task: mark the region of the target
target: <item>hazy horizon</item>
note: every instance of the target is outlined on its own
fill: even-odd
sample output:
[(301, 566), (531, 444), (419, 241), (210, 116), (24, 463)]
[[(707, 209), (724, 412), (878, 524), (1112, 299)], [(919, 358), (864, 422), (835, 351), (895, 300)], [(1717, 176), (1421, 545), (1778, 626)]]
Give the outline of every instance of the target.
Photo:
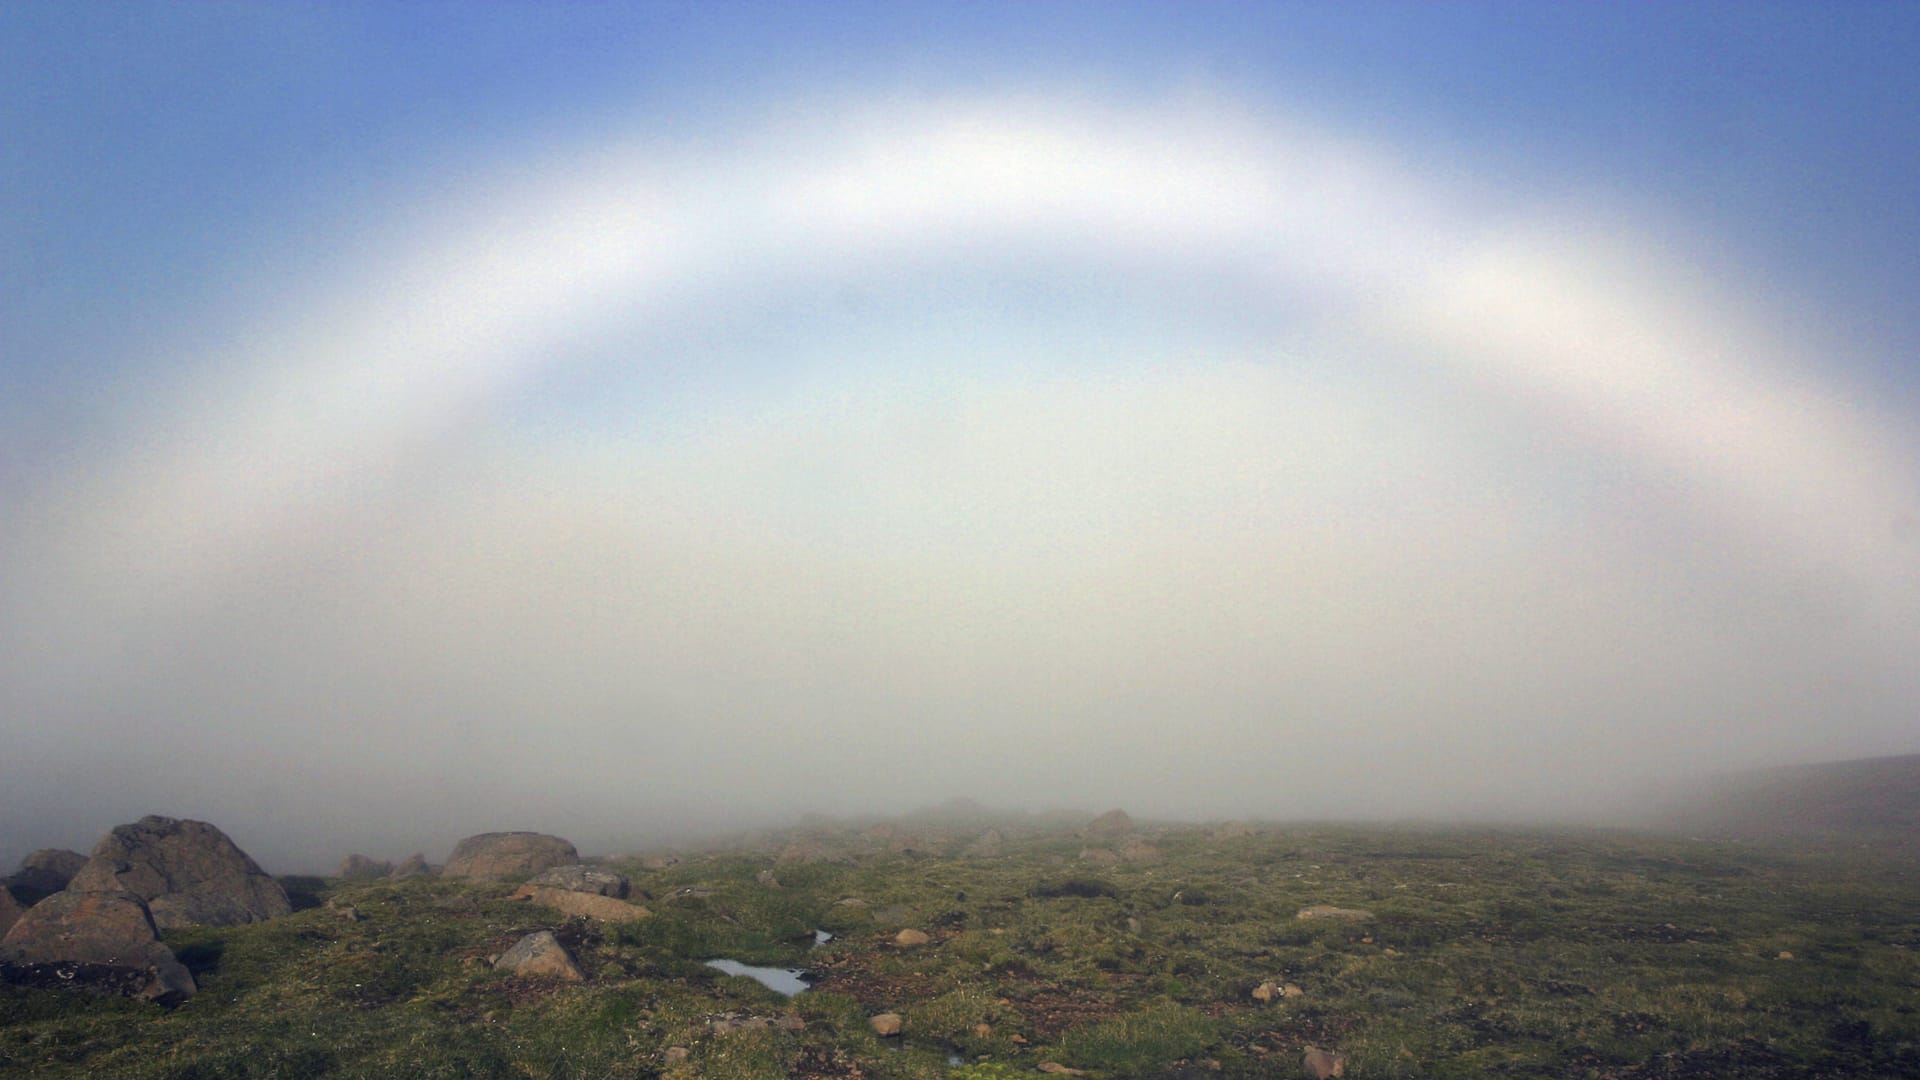
[(325, 868), (350, 850), (394, 858), (495, 828), (553, 831), (590, 850), (619, 837), (909, 809), (959, 795), (1014, 809), (1067, 805), (1169, 818), (1578, 820), (1614, 810), (1625, 792), (1697, 772), (1913, 752), (1920, 687), (1920, 242), (1919, 9), (1895, 6), (1165, 5), (606, 6), (128, 4), (0, 9), (0, 609), (0, 854), (73, 845), (149, 812), (214, 821), (269, 867)]

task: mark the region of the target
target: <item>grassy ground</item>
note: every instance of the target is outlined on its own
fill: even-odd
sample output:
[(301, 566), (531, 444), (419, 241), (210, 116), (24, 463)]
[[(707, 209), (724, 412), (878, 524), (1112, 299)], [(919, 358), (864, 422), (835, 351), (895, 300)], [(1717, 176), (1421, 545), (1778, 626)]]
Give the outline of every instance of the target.
[[(1106, 1077), (1293, 1075), (1309, 1045), (1346, 1054), (1348, 1076), (1807, 1077), (1920, 1076), (1920, 873), (1913, 862), (1853, 852), (1793, 851), (1611, 834), (1312, 828), (1229, 835), (1202, 829), (1147, 830), (1129, 860), (1082, 852), (1099, 841), (1013, 828), (993, 858), (891, 851), (870, 836), (818, 834), (810, 843), (821, 861), (776, 863), (772, 851), (708, 854), (657, 871), (623, 864), (655, 916), (620, 926), (590, 925), (503, 899), (508, 888), (426, 880), (372, 885), (296, 882), (315, 906), (263, 925), (171, 932), (166, 939), (196, 974), (202, 992), (181, 1009), (17, 987), (0, 987), (0, 1070), (41, 1076), (234, 1077), (366, 1076), (989, 1077), (1034, 1075), (1047, 1063)], [(554, 927), (590, 976), (582, 985), (503, 977), (487, 963), (523, 933)], [(817, 988), (790, 999), (702, 964), (715, 956), (815, 970)], [(1316, 903), (1369, 910), (1364, 920), (1295, 918)], [(904, 1018), (900, 1038), (874, 1036), (867, 1019), (888, 1010)], [(928, 932), (927, 945), (895, 946), (901, 928)], [(1263, 982), (1299, 991), (1255, 998)], [(836, 937), (811, 949), (816, 927)]]

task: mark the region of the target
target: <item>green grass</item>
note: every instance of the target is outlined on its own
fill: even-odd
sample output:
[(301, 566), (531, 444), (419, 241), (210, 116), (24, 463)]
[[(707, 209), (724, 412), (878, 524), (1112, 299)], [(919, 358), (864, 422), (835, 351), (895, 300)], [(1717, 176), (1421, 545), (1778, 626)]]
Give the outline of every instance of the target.
[[(1003, 854), (992, 859), (887, 852), (856, 834), (815, 836), (838, 860), (776, 866), (770, 851), (694, 857), (663, 871), (626, 867), (656, 916), (617, 927), (558, 922), (550, 910), (504, 900), (505, 888), (424, 880), (390, 883), (300, 882), (312, 906), (263, 925), (172, 931), (166, 939), (197, 976), (202, 993), (174, 1012), (130, 1001), (0, 986), (0, 1073), (57, 1077), (560, 1076), (1023, 1076), (1052, 1061), (1102, 1077), (1290, 1074), (1307, 1045), (1345, 1052), (1350, 1076), (1920, 1076), (1920, 876), (1912, 862), (1855, 851), (1784, 850), (1618, 834), (1343, 828), (1271, 829), (1222, 839), (1203, 829), (1154, 830), (1158, 859), (1091, 866), (1078, 860), (1083, 840), (1003, 825)], [(487, 959), (535, 928), (557, 928), (590, 977), (579, 985), (526, 982), (494, 973)], [(792, 1000), (703, 966), (712, 957), (815, 968), (821, 986)], [(1365, 922), (1295, 919), (1311, 903), (1369, 909)], [(884, 1010), (904, 1017), (902, 1037), (879, 1039), (866, 1020)], [(1300, 995), (1257, 1002), (1250, 992), (1265, 981), (1299, 986)], [(891, 943), (903, 926), (929, 931), (933, 943), (906, 949)], [(813, 928), (837, 935), (811, 951)]]

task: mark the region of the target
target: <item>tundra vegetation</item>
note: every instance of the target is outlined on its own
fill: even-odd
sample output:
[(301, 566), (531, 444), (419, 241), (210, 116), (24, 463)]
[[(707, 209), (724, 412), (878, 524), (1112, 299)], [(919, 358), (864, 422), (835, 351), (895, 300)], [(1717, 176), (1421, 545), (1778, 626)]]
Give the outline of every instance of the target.
[[(599, 859), (628, 878), (648, 917), (607, 924), (512, 899), (513, 883), (424, 877), (403, 880), (281, 879), (298, 911), (251, 925), (166, 929), (163, 940), (192, 971), (201, 992), (179, 1008), (16, 983), (0, 987), (0, 1072), (52, 1077), (763, 1077), (1300, 1076), (1310, 1049), (1354, 1077), (1920, 1076), (1920, 865), (1907, 853), (1829, 846), (1763, 846), (1612, 832), (1533, 832), (1424, 828), (1143, 826), (1121, 840), (1029, 821), (1000, 821), (988, 855), (972, 844), (985, 825), (918, 840), (901, 831), (824, 826), (670, 860)], [(586, 977), (578, 982), (506, 974), (490, 961), (537, 930), (553, 930)], [(791, 998), (706, 965), (714, 957), (810, 971), (814, 987)], [(873, 1018), (898, 1015), (898, 1035), (877, 1034)]]

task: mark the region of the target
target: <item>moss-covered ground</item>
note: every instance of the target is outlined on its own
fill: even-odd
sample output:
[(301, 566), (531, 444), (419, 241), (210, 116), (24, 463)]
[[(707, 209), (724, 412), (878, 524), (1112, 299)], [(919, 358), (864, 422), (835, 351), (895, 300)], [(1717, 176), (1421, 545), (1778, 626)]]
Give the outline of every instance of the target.
[[(505, 899), (508, 887), (427, 880), (393, 883), (294, 882), (312, 907), (261, 925), (169, 932), (167, 941), (196, 974), (202, 992), (179, 1009), (49, 990), (0, 986), (0, 1072), (53, 1076), (188, 1078), (340, 1076), (553, 1077), (1002, 1077), (1074, 1068), (1094, 1077), (1295, 1075), (1309, 1045), (1345, 1054), (1347, 1077), (1920, 1077), (1920, 867), (1860, 850), (1777, 849), (1617, 834), (1363, 828), (1146, 829), (1131, 847), (1054, 831), (1009, 829), (996, 855), (929, 854), (853, 834), (816, 836), (778, 862), (779, 845), (687, 857), (656, 870), (615, 859), (654, 916), (624, 925), (589, 924)], [(525, 933), (555, 928), (589, 976), (583, 983), (528, 980), (500, 974), (488, 962)], [(703, 964), (715, 956), (812, 970), (816, 988), (790, 998)], [(1366, 919), (1298, 919), (1312, 904), (1366, 909)], [(879, 1038), (867, 1021), (882, 1011), (902, 1016), (902, 1035)], [(926, 945), (894, 945), (904, 927), (931, 935)], [(920, 847), (960, 852), (964, 838)]]

